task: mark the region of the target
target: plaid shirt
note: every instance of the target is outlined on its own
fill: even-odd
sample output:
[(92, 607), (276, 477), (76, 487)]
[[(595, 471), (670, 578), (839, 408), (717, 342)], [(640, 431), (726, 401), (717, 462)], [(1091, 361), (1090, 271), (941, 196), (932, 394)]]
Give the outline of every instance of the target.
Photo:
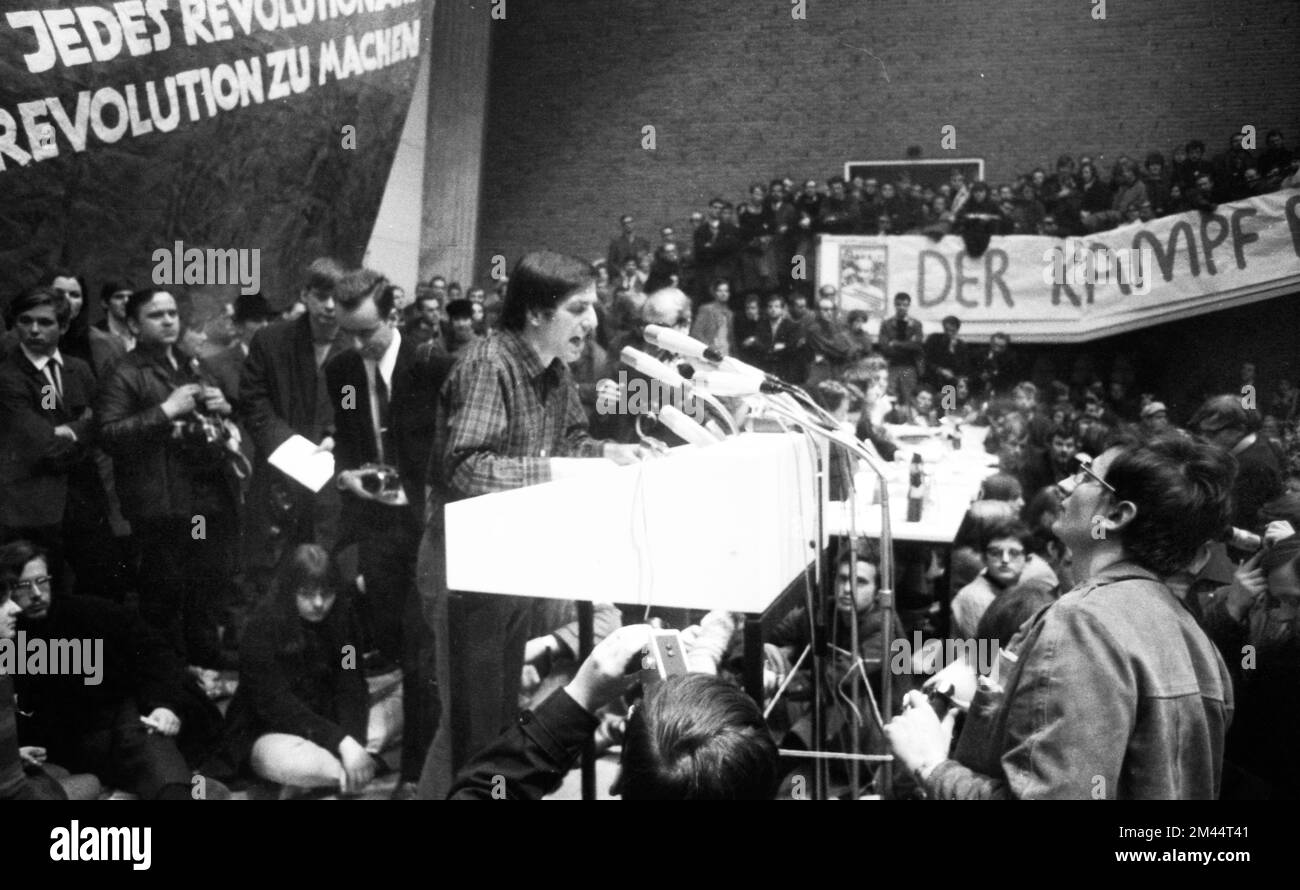
[(568, 368), (558, 357), (544, 368), (536, 351), (515, 332), (504, 329), (467, 347), (453, 368), (440, 394), (437, 429), (430, 463), (431, 505), (545, 482), (551, 480), (550, 457), (601, 457), (605, 442), (589, 437), (586, 416)]

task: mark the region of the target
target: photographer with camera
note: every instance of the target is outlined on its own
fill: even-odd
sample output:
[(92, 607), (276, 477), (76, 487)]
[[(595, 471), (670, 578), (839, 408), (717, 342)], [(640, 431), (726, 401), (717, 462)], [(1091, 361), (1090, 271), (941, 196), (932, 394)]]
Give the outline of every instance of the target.
[(175, 298), (165, 290), (147, 288), (132, 293), (127, 302), (127, 321), (137, 338), (136, 348), (124, 356), (102, 383), (95, 412), (100, 422), (100, 442), (113, 459), (116, 485), (125, 517), (131, 522), (140, 553), (139, 594), (141, 615), (185, 656), (188, 664), (219, 669), (218, 610), (228, 599), (236, 535), (236, 487), (224, 421), (232, 408), (219, 388), (202, 382), (195, 364), (176, 347), (182, 330)]
[[(611, 791), (627, 800), (757, 800), (774, 798), (780, 782), (777, 750), (757, 705), (738, 687), (707, 673), (675, 671), (665, 679), (650, 684), (631, 711), (624, 736), (620, 774)], [(567, 687), (555, 692), (533, 711), (525, 711), (514, 725), (468, 763), (454, 782), (448, 799), (539, 799), (557, 788), (597, 726), (596, 711), (626, 691), (637, 678), (636, 667), (647, 668), (658, 649), (651, 640), (656, 630), (645, 623), (618, 628), (594, 649)], [(689, 643), (680, 655), (692, 662)]]
[[(454, 359), (438, 351), (424, 357), (416, 342), (402, 336), (394, 293), (386, 277), (363, 268), (344, 275), (336, 289), (340, 329), (356, 346), (326, 362), (324, 372), (334, 411), (336, 484), (342, 495), (340, 545), (358, 543), (358, 565), (364, 592), (360, 606), (370, 635), (365, 644), (378, 652), (373, 666), (400, 662), (403, 672), (403, 730), (401, 778), (397, 796), (413, 794), (438, 715), (431, 667), (432, 635), (421, 616), (414, 571), (422, 527), (425, 472), (433, 439), (437, 393)], [(430, 668), (421, 672), (421, 652)]]

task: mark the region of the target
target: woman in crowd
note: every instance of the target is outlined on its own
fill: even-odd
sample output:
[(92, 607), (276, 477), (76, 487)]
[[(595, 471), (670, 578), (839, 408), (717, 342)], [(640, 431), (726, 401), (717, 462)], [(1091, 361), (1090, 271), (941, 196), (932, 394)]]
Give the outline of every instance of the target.
[(368, 718), (368, 688), (360, 667), (359, 640), (349, 593), (328, 553), (316, 544), (300, 545), (282, 567), (269, 594), (249, 620), (240, 652), (240, 684), (228, 714), (224, 751), (227, 766), (291, 788), (333, 788), (345, 793), (360, 793), (375, 775), (376, 761), (365, 747)]

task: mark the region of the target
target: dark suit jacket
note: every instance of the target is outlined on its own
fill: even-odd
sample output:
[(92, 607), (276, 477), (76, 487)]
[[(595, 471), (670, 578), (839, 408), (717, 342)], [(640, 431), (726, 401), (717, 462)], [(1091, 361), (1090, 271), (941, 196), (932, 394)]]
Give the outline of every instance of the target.
[[(333, 424), (332, 417), (320, 418), (315, 417), (317, 375), (309, 315), (304, 315), (293, 321), (275, 323), (257, 332), (250, 345), (250, 353), (243, 365), (239, 389), (240, 403), (240, 418), (253, 439), (262, 461), (295, 433), (317, 442), (330, 433)], [(340, 330), (331, 346), (330, 357), (350, 348), (346, 336)]]
[[(951, 349), (948, 335), (944, 333), (936, 333), (928, 336), (924, 342), (924, 357), (928, 375), (935, 387), (953, 383), (956, 377), (969, 376), (971, 372), (971, 360), (968, 343), (960, 341)], [(953, 373), (954, 378), (949, 378), (939, 373), (939, 369), (945, 369)]]
[[(389, 413), (390, 435), (396, 454), (386, 456), (388, 464), (397, 468), (417, 520), (423, 517), (424, 478), (433, 441), (437, 396), (454, 359), (446, 354), (426, 351), (427, 357), (421, 357), (419, 345), (403, 336), (392, 376)], [(334, 410), (336, 469), (355, 469), (378, 458), (372, 419), (369, 384), (362, 355), (350, 349), (327, 362), (325, 372)], [(344, 494), (344, 525), (354, 529), (375, 513), (381, 519), (390, 508), (384, 505), (368, 503)], [(346, 385), (355, 388), (355, 407), (347, 407), (342, 397)]]
[[(95, 392), (95, 380), (88, 363), (64, 354), (62, 376), (64, 395), (62, 403), (47, 408), (46, 389), (49, 380), (26, 357), (20, 348), (16, 348), (0, 361), (0, 526), (19, 527), (54, 525), (62, 521), (67, 503), (70, 477), (76, 486), (98, 485), (98, 476), (90, 446), (95, 432), (90, 407)], [(55, 427), (67, 424), (77, 436), (76, 443), (54, 434)]]
[(206, 372), (221, 389), (232, 406), (237, 412), (239, 407), (240, 386), (245, 355), (239, 342), (201, 360), (201, 364)]
[(803, 352), (804, 347), (801, 327), (793, 320), (787, 317), (781, 319), (774, 333), (770, 321), (765, 318), (760, 322), (757, 332), (763, 356), (762, 368), (786, 381), (797, 384), (802, 383), (806, 372), (806, 358)]

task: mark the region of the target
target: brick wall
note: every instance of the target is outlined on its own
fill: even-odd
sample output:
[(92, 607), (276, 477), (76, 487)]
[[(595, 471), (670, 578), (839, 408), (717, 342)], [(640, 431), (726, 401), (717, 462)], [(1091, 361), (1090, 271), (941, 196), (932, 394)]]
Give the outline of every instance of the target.
[[(1300, 6), (1285, 0), (1107, 0), (1105, 21), (1091, 19), (1092, 0), (807, 0), (807, 21), (793, 21), (789, 0), (509, 0), (506, 20), (495, 22), (478, 265), (482, 277), (494, 253), (514, 259), (526, 249), (542, 246), (600, 257), (624, 210), (638, 215), (640, 232), (653, 240), (661, 223), (679, 226), (715, 192), (736, 201), (751, 180), (779, 175), (828, 177), (849, 160), (903, 158), (908, 145), (919, 145), (925, 158), (941, 158), (940, 127), (956, 126), (956, 156), (983, 157), (992, 182), (1051, 162), (1062, 152), (1094, 154), (1106, 162), (1124, 152), (1137, 156), (1200, 136), (1215, 154), (1244, 123), (1256, 125), (1261, 147), (1266, 129), (1280, 126), (1293, 147), (1300, 143), (1300, 94), (1293, 86), (1295, 48), (1300, 45)], [(641, 149), (641, 127), (656, 126), (657, 150)]]

